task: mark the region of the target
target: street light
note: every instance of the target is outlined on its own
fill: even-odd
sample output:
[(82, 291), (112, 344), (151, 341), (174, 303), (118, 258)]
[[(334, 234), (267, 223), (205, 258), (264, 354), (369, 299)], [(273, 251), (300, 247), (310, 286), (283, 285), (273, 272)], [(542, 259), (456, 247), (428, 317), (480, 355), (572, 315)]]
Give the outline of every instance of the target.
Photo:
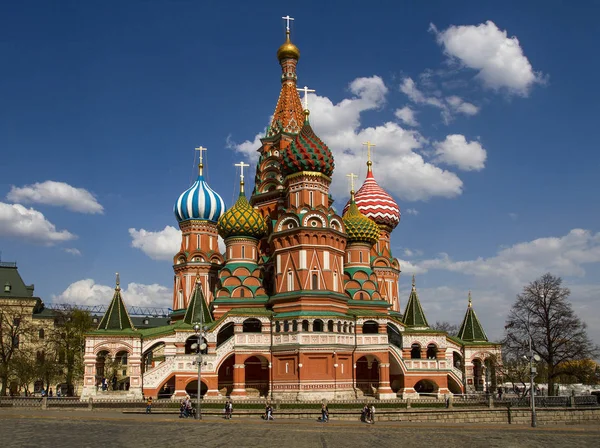
[(202, 358), (202, 352), (206, 349), (207, 345), (204, 341), (204, 335), (205, 327), (202, 326), (202, 313), (200, 323), (196, 323), (192, 326), (196, 334), (198, 342), (192, 345), (192, 349), (196, 349), (196, 361), (198, 369), (197, 388), (197, 408), (196, 419), (202, 420), (201, 407), (201, 380)]
[[(532, 338), (529, 333), (529, 351), (530, 373), (530, 385), (531, 407), (531, 426), (536, 428), (537, 424), (537, 420), (535, 402), (534, 379), (537, 373), (537, 369), (534, 365), (534, 361), (539, 362), (541, 358), (536, 354), (534, 354), (532, 346)], [(527, 358), (527, 356), (524, 357)]]

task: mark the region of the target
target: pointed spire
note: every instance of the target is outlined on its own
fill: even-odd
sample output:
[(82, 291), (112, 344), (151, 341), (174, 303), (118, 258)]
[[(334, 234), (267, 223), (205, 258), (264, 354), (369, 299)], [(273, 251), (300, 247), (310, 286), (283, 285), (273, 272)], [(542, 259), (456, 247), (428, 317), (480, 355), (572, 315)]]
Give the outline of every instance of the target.
[(190, 325), (201, 322), (205, 324), (213, 322), (213, 319), (211, 315), (202, 290), (202, 286), (200, 280), (199, 275), (197, 273), (195, 289), (187, 308), (183, 321), (184, 322)]
[(488, 342), (488, 339), (483, 327), (479, 321), (472, 306), (471, 292), (469, 290), (468, 301), (468, 305), (466, 313), (457, 336), (464, 341), (469, 342)]
[(121, 295), (120, 278), (119, 274), (116, 272), (116, 284), (113, 298), (109, 306), (98, 327), (98, 330), (135, 330), (127, 311)]
[(403, 323), (410, 327), (429, 327), (428, 323), (420, 303), (416, 289), (415, 277), (413, 274), (412, 284), (412, 288), (403, 318)]

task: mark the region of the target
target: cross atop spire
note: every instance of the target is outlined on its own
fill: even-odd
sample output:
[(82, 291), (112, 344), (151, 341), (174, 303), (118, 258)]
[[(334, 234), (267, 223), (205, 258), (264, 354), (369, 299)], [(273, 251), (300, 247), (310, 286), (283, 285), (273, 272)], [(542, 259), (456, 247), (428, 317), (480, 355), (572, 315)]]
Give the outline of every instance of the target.
[(352, 199), (355, 192), (355, 184), (354, 182), (357, 177), (358, 177), (357, 175), (353, 173), (350, 173), (345, 176), (350, 179), (351, 193)]
[(361, 144), (367, 146), (367, 161), (368, 171), (371, 171), (372, 162), (371, 159), (371, 148), (376, 146), (377, 145), (373, 144), (369, 141), (363, 143)]
[(203, 152), (208, 150), (207, 149), (207, 148), (200, 146), (195, 148), (196, 151), (199, 151), (199, 166), (198, 164), (199, 170), (199, 175), (202, 175), (203, 173)]
[(297, 88), (298, 91), (300, 91), (304, 92), (304, 98), (303, 96), (304, 104), (304, 110), (307, 111), (308, 111), (308, 93), (314, 93), (315, 91), (314, 89), (310, 89), (306, 86), (303, 87), (305, 88)]
[(412, 280), (412, 289), (413, 291), (416, 290), (416, 283), (415, 276), (413, 273)]
[(114, 289), (119, 290), (120, 290), (120, 277), (119, 273), (116, 273), (116, 288)]
[(470, 308), (472, 307), (472, 303), (471, 290), (469, 290), (468, 295), (468, 307)]
[(289, 33), (290, 29), (290, 21), (296, 20), (288, 15), (284, 16), (286, 17), (282, 17), (286, 22), (286, 32)]
[(240, 168), (240, 193), (244, 193), (244, 167), (249, 167), (250, 165), (245, 163), (242, 161), (239, 163), (233, 165)]

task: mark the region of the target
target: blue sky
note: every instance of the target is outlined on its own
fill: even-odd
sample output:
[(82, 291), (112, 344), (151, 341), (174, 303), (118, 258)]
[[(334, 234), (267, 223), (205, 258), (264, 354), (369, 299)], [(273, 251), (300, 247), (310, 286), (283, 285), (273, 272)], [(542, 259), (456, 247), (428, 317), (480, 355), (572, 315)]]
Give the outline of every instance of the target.
[(194, 146), (207, 146), (207, 176), (210, 184), (231, 206), (238, 181), (233, 163), (255, 160), (256, 139), (269, 122), (279, 91), (280, 68), (274, 55), (284, 36), (284, 14), (293, 16), (292, 39), (300, 48), (299, 85), (317, 89), (309, 98), (312, 126), (337, 156), (332, 190), (339, 210), (347, 198), (346, 173), (356, 171), (364, 179), (366, 155), (360, 143), (367, 139), (375, 142), (375, 177), (399, 202), (403, 219), (393, 234), (392, 246), (402, 265), (402, 305), (406, 304), (413, 272), (428, 319), (461, 322), (468, 290), (473, 289), (474, 306), (491, 338), (500, 338), (506, 314), (522, 286), (547, 271), (560, 275), (571, 290), (574, 307), (590, 326), (590, 334), (600, 343), (600, 313), (596, 305), (600, 290), (600, 212), (597, 203), (600, 157), (593, 134), (597, 127), (600, 92), (596, 84), (600, 5), (596, 2), (494, 2), (368, 2), (369, 7), (342, 2), (304, 2), (287, 6), (277, 2), (25, 2), (0, 4), (0, 165), (0, 247), (3, 261), (17, 260), (23, 277), (46, 302), (109, 303), (115, 272), (121, 273), (127, 303), (170, 306), (173, 273), (169, 259), (179, 247), (172, 205), (195, 177)]

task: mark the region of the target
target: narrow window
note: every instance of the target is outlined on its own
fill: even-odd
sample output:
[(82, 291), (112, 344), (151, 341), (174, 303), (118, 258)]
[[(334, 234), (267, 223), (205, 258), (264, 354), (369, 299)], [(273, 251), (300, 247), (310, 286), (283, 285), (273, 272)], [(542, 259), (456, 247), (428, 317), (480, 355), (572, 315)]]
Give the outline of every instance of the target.
[(313, 191), (309, 192), (309, 204), (312, 208), (313, 204), (313, 192), (311, 192)]
[(318, 290), (319, 288), (318, 273), (313, 273), (312, 276), (312, 289), (314, 290)]
[(38, 333), (39, 339), (44, 339), (45, 335), (44, 329), (40, 329)]
[(290, 271), (288, 271), (287, 278), (287, 283), (288, 291), (292, 291), (294, 287), (293, 282), (293, 273)]
[(335, 271), (333, 275), (333, 291), (337, 292), (337, 286), (338, 288), (337, 281), (337, 271)]
[(362, 263), (363, 263), (363, 255), (362, 251), (360, 252), (359, 253), (359, 262)]
[(200, 249), (200, 235), (197, 235), (197, 249)]
[(241, 258), (243, 258), (244, 260), (245, 256), (245, 246), (242, 246), (241, 249)]

